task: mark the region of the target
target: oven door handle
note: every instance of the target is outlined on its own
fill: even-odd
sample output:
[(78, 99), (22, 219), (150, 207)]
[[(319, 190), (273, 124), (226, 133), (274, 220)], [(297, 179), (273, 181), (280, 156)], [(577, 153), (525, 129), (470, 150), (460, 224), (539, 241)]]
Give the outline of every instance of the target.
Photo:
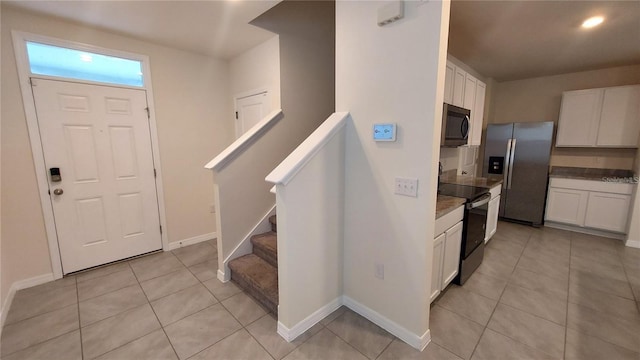
[(476, 208), (484, 205), (488, 203), (491, 199), (491, 194), (489, 193), (487, 193), (477, 200), (473, 202), (467, 204), (467, 208), (468, 210)]

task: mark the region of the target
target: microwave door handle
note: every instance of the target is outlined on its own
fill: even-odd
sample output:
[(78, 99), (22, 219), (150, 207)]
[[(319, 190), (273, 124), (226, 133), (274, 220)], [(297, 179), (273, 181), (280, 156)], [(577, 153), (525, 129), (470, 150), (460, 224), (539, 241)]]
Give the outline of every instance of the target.
[(512, 139), (511, 150), (511, 152), (509, 162), (509, 167), (508, 184), (507, 189), (511, 189), (512, 185), (513, 172), (514, 162), (516, 147), (516, 140), (518, 139)]
[(509, 160), (511, 155), (512, 143), (513, 139), (508, 139), (506, 148), (506, 152), (504, 160), (503, 179), (503, 189), (508, 189), (508, 176), (510, 168)]
[(468, 115), (465, 115), (465, 116), (461, 124), (461, 134), (463, 139), (467, 139), (468, 138), (469, 124), (470, 120)]

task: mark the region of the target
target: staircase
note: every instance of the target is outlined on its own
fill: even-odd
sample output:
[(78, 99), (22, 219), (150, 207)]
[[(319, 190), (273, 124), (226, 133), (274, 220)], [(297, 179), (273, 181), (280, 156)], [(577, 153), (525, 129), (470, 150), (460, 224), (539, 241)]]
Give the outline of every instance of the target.
[(252, 236), (251, 241), (253, 248), (253, 253), (239, 257), (229, 262), (229, 267), (231, 271), (231, 280), (233, 281), (261, 304), (272, 312), (277, 314), (278, 306), (278, 285), (277, 250), (277, 234), (276, 215), (269, 217), (272, 231)]

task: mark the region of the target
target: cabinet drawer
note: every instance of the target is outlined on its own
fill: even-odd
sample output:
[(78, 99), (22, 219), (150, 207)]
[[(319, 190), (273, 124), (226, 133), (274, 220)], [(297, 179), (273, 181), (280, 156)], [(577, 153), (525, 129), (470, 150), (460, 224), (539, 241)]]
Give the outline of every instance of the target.
[(570, 189), (592, 191), (605, 192), (630, 195), (633, 192), (634, 184), (587, 180), (574, 179), (560, 178), (551, 178), (550, 180), (549, 187)]
[(464, 205), (461, 206), (449, 213), (437, 219), (436, 218), (434, 236), (437, 236), (443, 233), (450, 228), (463, 219), (464, 215)]

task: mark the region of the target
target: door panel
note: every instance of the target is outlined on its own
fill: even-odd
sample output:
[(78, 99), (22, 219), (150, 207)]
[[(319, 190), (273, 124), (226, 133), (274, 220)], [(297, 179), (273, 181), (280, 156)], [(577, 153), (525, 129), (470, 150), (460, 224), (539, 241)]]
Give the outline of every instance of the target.
[(505, 198), (504, 207), (504, 217), (538, 224), (542, 224), (547, 189), (549, 162), (551, 147), (551, 140), (553, 132), (553, 122), (543, 123), (515, 123), (513, 132), (514, 144), (512, 150), (514, 157), (512, 176), (509, 182), (511, 186), (501, 198)]
[[(146, 110), (146, 91), (51, 80), (31, 79), (46, 167), (59, 167), (62, 181), (49, 183), (56, 227), (64, 274), (156, 250), (162, 248), (148, 116)], [(55, 189), (62, 190), (63, 194), (53, 194)]]
[(268, 100), (268, 92), (263, 92), (257, 94), (237, 99), (236, 102), (237, 116), (236, 137), (239, 137), (250, 129), (266, 116), (269, 107)]

